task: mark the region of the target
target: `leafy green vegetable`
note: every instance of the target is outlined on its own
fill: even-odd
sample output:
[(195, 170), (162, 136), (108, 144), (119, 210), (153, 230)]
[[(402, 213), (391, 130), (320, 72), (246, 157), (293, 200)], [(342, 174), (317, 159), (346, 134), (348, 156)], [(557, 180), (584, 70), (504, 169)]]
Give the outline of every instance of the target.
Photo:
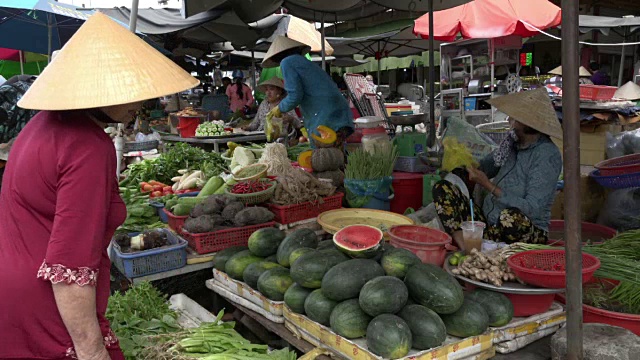
[(120, 187), (120, 193), (127, 208), (127, 217), (124, 223), (117, 230), (118, 233), (125, 233), (140, 232), (151, 229), (163, 227), (165, 226), (160, 220), (156, 212), (156, 209), (149, 205), (149, 195), (141, 193), (138, 187)]
[(167, 145), (167, 151), (157, 158), (153, 160), (145, 160), (139, 163), (130, 165), (125, 173), (127, 178), (121, 182), (120, 186), (138, 186), (140, 182), (154, 180), (167, 184), (172, 183), (171, 179), (176, 176), (181, 169), (200, 170), (204, 167), (208, 167), (206, 172), (218, 175), (226, 168), (223, 160), (219, 154), (215, 152), (208, 152), (202, 149), (191, 146), (185, 143), (175, 143), (177, 144)]

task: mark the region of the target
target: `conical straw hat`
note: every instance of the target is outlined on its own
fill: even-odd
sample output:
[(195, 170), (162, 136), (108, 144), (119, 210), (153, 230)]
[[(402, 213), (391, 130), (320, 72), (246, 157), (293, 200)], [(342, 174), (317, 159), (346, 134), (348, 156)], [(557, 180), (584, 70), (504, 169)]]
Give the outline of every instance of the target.
[(640, 86), (631, 81), (630, 81), (617, 89), (613, 97), (618, 99), (629, 100), (636, 100), (640, 99)]
[(262, 63), (262, 68), (269, 68), (278, 67), (280, 64), (272, 60), (272, 57), (278, 54), (288, 50), (293, 49), (300, 48), (300, 53), (305, 54), (309, 52), (311, 48), (309, 45), (297, 41), (284, 36), (278, 36), (273, 42), (269, 48), (267, 53)]
[(275, 76), (271, 78), (260, 83), (257, 88), (262, 93), (266, 92), (266, 86), (269, 85), (273, 86), (278, 87), (284, 90), (284, 82), (283, 80)]
[(494, 98), (487, 101), (487, 102), (515, 120), (540, 132), (555, 138), (562, 139), (562, 128), (559, 122), (555, 111), (545, 88), (539, 88), (539, 89), (510, 94)]
[[(579, 77), (589, 77), (592, 75), (585, 67), (581, 66), (579, 68)], [(549, 71), (549, 74), (560, 75), (562, 75), (562, 66), (559, 66), (553, 69), (554, 70)]]
[(18, 105), (22, 108), (40, 110), (69, 110), (95, 108), (137, 102), (183, 91), (198, 85), (200, 82), (134, 34), (105, 15), (97, 12), (89, 18), (72, 37), (19, 101)]

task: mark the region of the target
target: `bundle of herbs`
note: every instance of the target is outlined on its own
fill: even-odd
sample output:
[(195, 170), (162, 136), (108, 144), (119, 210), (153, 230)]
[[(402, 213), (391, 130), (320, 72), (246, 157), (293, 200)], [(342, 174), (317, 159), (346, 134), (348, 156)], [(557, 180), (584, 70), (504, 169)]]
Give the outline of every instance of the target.
[(120, 193), (127, 209), (127, 217), (124, 223), (118, 228), (117, 233), (130, 233), (141, 232), (152, 229), (164, 227), (165, 226), (160, 220), (155, 209), (149, 205), (149, 194), (141, 193), (138, 186), (133, 186), (129, 187), (120, 187)]
[(363, 148), (356, 149), (348, 154), (347, 160), (347, 164), (345, 172), (345, 178), (352, 180), (370, 180), (379, 179), (392, 176), (394, 166), (398, 156), (398, 152), (396, 146), (391, 147), (385, 146), (374, 146), (373, 151), (368, 151)]
[(130, 165), (125, 173), (126, 179), (121, 182), (120, 186), (127, 186), (154, 179), (163, 183), (170, 183), (172, 178), (176, 176), (181, 169), (198, 170), (202, 170), (208, 178), (218, 175), (226, 169), (225, 163), (220, 154), (213, 152), (208, 152), (202, 149), (194, 147), (184, 143), (175, 143), (177, 144), (167, 145), (166, 151), (160, 156), (153, 160), (146, 160), (139, 163)]

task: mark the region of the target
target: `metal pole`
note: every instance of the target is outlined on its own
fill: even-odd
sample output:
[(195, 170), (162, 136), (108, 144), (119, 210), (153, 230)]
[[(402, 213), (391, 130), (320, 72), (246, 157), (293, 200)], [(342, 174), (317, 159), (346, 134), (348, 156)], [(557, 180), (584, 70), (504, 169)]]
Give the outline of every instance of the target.
[(132, 4), (130, 17), (129, 28), (131, 32), (135, 33), (136, 31), (138, 14), (139, 0), (132, 0)]
[(48, 59), (48, 63), (50, 63), (52, 59), (51, 60), (52, 48), (52, 28), (50, 15), (52, 14), (48, 13), (47, 12), (47, 17), (48, 37), (48, 53), (47, 51)]
[(377, 68), (377, 77), (376, 82), (375, 84), (379, 86), (380, 85), (382, 84), (381, 79), (381, 68), (380, 70), (381, 64), (381, 55), (382, 57), (381, 50), (380, 41), (378, 41)]
[(24, 75), (23, 53), (24, 52), (20, 50), (19, 53), (19, 59), (20, 65), (21, 75)]
[(325, 43), (325, 20), (324, 22), (325, 17), (325, 13), (323, 11), (321, 18), (321, 49), (322, 63), (322, 67), (323, 71), (326, 71), (326, 64)]
[[(622, 80), (624, 71), (625, 57), (625, 51), (626, 49), (624, 45), (622, 45), (621, 54), (620, 67), (619, 65), (618, 81), (617, 85), (618, 87), (622, 86)], [(627, 28), (625, 28), (625, 34), (623, 39), (624, 39), (623, 43), (626, 43), (627, 39)]]
[(562, 0), (562, 33), (563, 105), (563, 122), (564, 180), (569, 186), (565, 187), (565, 223), (564, 236), (566, 240), (567, 270), (566, 280), (567, 310), (567, 360), (583, 360), (582, 275), (582, 258), (581, 254), (580, 189), (580, 162), (579, 75), (579, 29), (578, 25), (579, 11), (579, 0)]
[(434, 40), (433, 35), (434, 29), (433, 20), (434, 22), (433, 9), (433, 0), (429, 0), (429, 76), (429, 126), (429, 132), (427, 142), (428, 147), (432, 147), (435, 143), (436, 136), (435, 117), (435, 71)]

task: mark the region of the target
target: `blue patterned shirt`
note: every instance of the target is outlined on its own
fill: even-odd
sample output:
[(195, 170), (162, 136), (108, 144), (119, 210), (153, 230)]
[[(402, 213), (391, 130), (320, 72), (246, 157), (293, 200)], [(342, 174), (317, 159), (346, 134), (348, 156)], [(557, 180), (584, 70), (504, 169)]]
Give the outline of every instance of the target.
[(507, 208), (514, 207), (522, 211), (526, 216), (530, 218), (534, 225), (548, 232), (551, 213), (551, 208), (555, 198), (557, 182), (562, 168), (562, 159), (559, 149), (548, 137), (543, 135), (537, 142), (525, 148), (519, 148), (511, 154), (505, 164), (501, 167), (496, 167), (493, 160), (493, 153), (486, 156), (480, 163), (480, 168), (502, 191), (501, 197), (497, 197), (490, 194), (485, 198), (482, 209), (490, 224), (494, 225), (498, 222), (501, 211)]

